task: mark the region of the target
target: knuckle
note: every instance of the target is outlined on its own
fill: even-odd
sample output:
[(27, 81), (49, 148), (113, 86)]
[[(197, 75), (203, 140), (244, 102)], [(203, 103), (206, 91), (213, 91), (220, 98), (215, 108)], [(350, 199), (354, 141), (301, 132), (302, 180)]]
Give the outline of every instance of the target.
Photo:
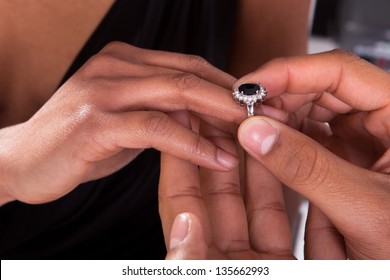
[(291, 184), (296, 185), (305, 185), (313, 187), (322, 185), (329, 175), (331, 165), (326, 158), (320, 155), (319, 149), (315, 143), (307, 142), (303, 143), (294, 143), (291, 147), (291, 152), (286, 153), (279, 166), (284, 178)]
[(330, 53), (331, 54), (336, 57), (336, 59), (340, 61), (344, 61), (346, 64), (359, 62), (363, 62), (364, 60), (355, 54), (351, 51), (346, 49), (336, 48), (338, 49), (331, 50)]
[(164, 188), (159, 188), (159, 199), (162, 203), (165, 199), (168, 199), (172, 201), (175, 200), (179, 201), (189, 197), (201, 200), (202, 198), (202, 194), (201, 190), (198, 185), (192, 184), (190, 184), (185, 186), (185, 188), (175, 188), (171, 190), (168, 190)]
[(136, 47), (126, 43), (117, 41), (114, 41), (109, 43), (97, 54), (104, 55), (108, 55), (106, 56), (117, 58), (117, 60), (123, 60), (128, 62), (132, 62), (136, 61), (141, 57), (143, 57), (143, 53), (148, 50), (146, 50)]
[(188, 149), (190, 150), (191, 154), (197, 155), (201, 155), (203, 152), (203, 148), (201, 147), (205, 146), (202, 144), (202, 139), (200, 135), (196, 135), (196, 136), (193, 141), (189, 146)]
[(112, 53), (122, 49), (130, 47), (131, 46), (123, 42), (117, 41), (113, 41), (111, 42), (110, 42), (106, 45), (103, 48), (100, 52), (101, 53)]
[(200, 69), (202, 69), (209, 66), (210, 65), (208, 61), (202, 57), (197, 55), (186, 55), (186, 57), (191, 68)]
[(267, 215), (271, 214), (272, 215), (285, 214), (286, 212), (285, 204), (283, 202), (277, 201), (267, 201), (269, 202), (262, 203), (252, 208), (247, 211), (247, 218), (249, 223), (256, 219), (257, 216), (267, 214)]
[(267, 211), (279, 213), (284, 213), (286, 212), (285, 205), (283, 202), (277, 201), (268, 201), (259, 207), (254, 209), (254, 211), (257, 211), (262, 212)]
[(172, 133), (172, 125), (173, 125), (168, 116), (162, 113), (158, 112), (155, 112), (148, 114), (146, 118), (144, 124), (145, 130), (150, 136), (150, 134), (156, 136), (166, 136), (171, 133)]
[(193, 140), (190, 142), (189, 143), (187, 147), (187, 151), (192, 155), (196, 157), (210, 158), (214, 157), (212, 156), (212, 152), (208, 146), (204, 138), (198, 134), (195, 134)]
[(196, 163), (197, 159), (201, 159), (214, 160), (215, 158), (216, 153), (216, 149), (214, 145), (206, 139), (200, 135), (196, 133), (191, 132), (190, 131), (191, 135), (187, 135), (185, 142), (182, 142), (182, 147), (185, 152), (185, 155), (183, 155), (183, 159), (185, 159), (191, 162)]
[(227, 195), (241, 197), (242, 194), (240, 185), (233, 182), (224, 181), (217, 183), (219, 184), (208, 188), (206, 188), (206, 195), (208, 196), (212, 196)]
[(87, 62), (82, 68), (84, 73), (85, 74), (93, 78), (95, 75), (100, 76), (110, 74), (114, 68), (118, 66), (125, 62), (123, 53), (135, 52), (137, 48), (131, 46), (125, 43), (119, 42), (111, 42), (105, 46), (101, 51), (91, 57)]
[(280, 65), (287, 69), (290, 62), (293, 58), (294, 57), (277, 57), (272, 59), (268, 62), (266, 64), (271, 66), (276, 65)]
[(345, 57), (356, 57), (357, 59), (357, 56), (353, 53), (350, 51), (346, 49), (338, 48), (332, 50), (328, 53), (330, 53), (336, 56)]
[(113, 64), (113, 60), (117, 60), (109, 53), (99, 53), (94, 55), (88, 60), (88, 61), (80, 70), (80, 72), (85, 79), (88, 80), (93, 80), (93, 79), (101, 77), (107, 73), (107, 69), (110, 69)]
[(174, 85), (176, 86), (177, 92), (181, 95), (185, 95), (188, 91), (198, 87), (201, 82), (201, 78), (191, 73), (179, 73), (181, 74), (176, 74), (174, 77)]

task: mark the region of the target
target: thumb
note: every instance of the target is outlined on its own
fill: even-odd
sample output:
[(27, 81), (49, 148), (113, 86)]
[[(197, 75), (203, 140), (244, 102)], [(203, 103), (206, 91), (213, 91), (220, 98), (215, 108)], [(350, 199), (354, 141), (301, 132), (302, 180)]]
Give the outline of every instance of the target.
[(361, 200), (361, 194), (367, 191), (367, 186), (374, 185), (373, 173), (352, 164), (338, 157), (318, 143), (300, 132), (269, 118), (263, 117), (251, 117), (241, 124), (238, 133), (238, 139), (245, 150), (253, 157), (261, 163), (283, 183), (303, 195), (317, 206), (330, 217), (337, 219), (337, 210), (345, 213), (347, 207), (352, 212), (351, 204), (357, 200)]
[(189, 213), (184, 213), (177, 215), (173, 223), (170, 237), (169, 248), (166, 258), (168, 260), (177, 260), (194, 259), (192, 260), (206, 259), (207, 255), (207, 251), (208, 247), (204, 237), (203, 230), (202, 226), (199, 219), (193, 214)]

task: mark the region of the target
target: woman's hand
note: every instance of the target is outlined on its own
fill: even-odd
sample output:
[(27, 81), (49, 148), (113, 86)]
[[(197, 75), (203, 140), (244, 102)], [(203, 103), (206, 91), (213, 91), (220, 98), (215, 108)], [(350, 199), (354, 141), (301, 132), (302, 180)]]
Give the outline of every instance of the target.
[[(284, 209), (283, 194), (281, 183), (273, 178), (274, 177), (258, 164), (256, 172), (258, 180), (250, 182), (240, 182), (239, 168), (227, 172), (214, 171), (204, 168), (200, 168), (192, 163), (175, 157), (171, 155), (163, 153), (161, 161), (161, 170), (159, 190), (159, 204), (164, 233), (168, 250), (167, 259), (293, 259), (292, 246), (288, 218)], [(201, 134), (233, 154), (237, 154), (236, 143), (230, 135), (209, 126), (201, 126)], [(189, 120), (182, 115), (179, 120), (185, 125), (190, 126)]]
[(236, 79), (218, 70), (198, 57), (165, 52), (144, 50), (121, 43), (114, 43), (109, 45), (91, 59), (55, 93), (53, 97), (27, 122), (0, 130), (0, 203), (17, 200), (29, 203), (42, 203), (54, 200), (69, 192), (82, 182), (102, 177), (116, 171), (132, 160), (144, 149), (152, 147), (200, 165), (217, 170), (229, 170), (235, 167), (238, 162), (235, 156), (181, 125), (165, 113), (180, 110), (189, 110), (204, 118), (239, 123), (245, 116), (244, 111), (232, 100), (230, 88)]
[[(291, 114), (288, 122), (319, 141), (316, 142), (303, 134), (277, 121), (263, 117), (250, 118), (241, 125), (238, 135), (240, 142), (247, 152), (286, 185), (305, 196), (311, 203), (306, 231), (306, 258), (345, 258), (358, 259), (363, 258), (386, 259), (390, 258), (390, 182), (389, 178), (390, 166), (390, 75), (351, 54), (339, 51), (315, 55), (275, 60), (240, 80), (238, 83), (259, 81), (268, 87), (270, 99), (266, 102)], [(328, 123), (327, 129), (324, 129), (323, 123)]]

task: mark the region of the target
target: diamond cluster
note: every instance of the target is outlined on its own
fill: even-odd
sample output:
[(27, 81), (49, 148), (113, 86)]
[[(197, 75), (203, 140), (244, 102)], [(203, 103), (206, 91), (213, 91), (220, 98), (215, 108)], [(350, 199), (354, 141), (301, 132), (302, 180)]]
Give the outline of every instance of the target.
[(242, 105), (246, 104), (247, 105), (251, 105), (263, 102), (267, 95), (267, 89), (258, 84), (243, 84), (238, 87), (238, 88), (234, 90), (233, 95), (234, 99), (236, 100)]

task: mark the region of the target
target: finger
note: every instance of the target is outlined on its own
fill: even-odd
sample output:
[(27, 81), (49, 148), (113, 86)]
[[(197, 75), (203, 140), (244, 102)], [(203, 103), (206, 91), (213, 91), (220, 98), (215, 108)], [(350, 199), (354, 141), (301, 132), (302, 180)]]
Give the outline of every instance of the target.
[(203, 233), (203, 229), (201, 221), (197, 217), (197, 216), (191, 213), (184, 213), (177, 215), (174, 221), (170, 235), (170, 240), (166, 260), (196, 260), (207, 259), (207, 255), (208, 247)]
[[(240, 119), (233, 118), (232, 120), (228, 121), (225, 120), (232, 117), (225, 117), (231, 113), (226, 114), (226, 112), (218, 117), (211, 117), (203, 114), (199, 114), (195, 113), (194, 114), (201, 118), (204, 122), (209, 124), (231, 135), (236, 135), (238, 127), (241, 122), (242, 121), (247, 118), (247, 110), (245, 106), (241, 106), (237, 103), (232, 105), (237, 108), (246, 115), (239, 121)], [(261, 105), (256, 107), (256, 115), (265, 115), (282, 122), (287, 122), (289, 119), (289, 114), (273, 107), (265, 105)], [(234, 119), (238, 120), (239, 122), (236, 122)]]
[[(93, 100), (87, 98), (85, 102), (93, 102), (93, 105), (112, 111), (141, 110), (175, 111), (180, 110), (189, 110), (209, 116), (223, 119), (230, 122), (240, 123), (246, 116), (245, 111), (233, 100), (230, 89), (233, 83), (230, 76), (205, 62), (199, 62), (200, 58), (170, 53), (156, 53), (131, 47), (125, 44), (119, 44), (121, 51), (119, 51), (116, 43), (109, 46), (90, 60), (78, 73), (79, 80), (74, 77), (73, 81), (82, 80), (87, 86), (88, 91), (93, 93)], [(76, 92), (78, 97), (82, 98), (89, 95), (80, 95), (77, 87), (67, 84), (67, 90), (63, 90), (67, 95), (71, 92)], [(164, 60), (164, 63), (155, 63), (146, 68), (144, 55), (152, 61)], [(229, 82), (221, 82), (221, 76), (228, 77)], [(140, 62), (132, 62), (139, 52)], [(170, 63), (177, 67), (166, 65)], [(168, 69), (165, 73), (161, 69)], [(107, 93), (111, 95), (107, 99)]]
[[(297, 94), (283, 93), (280, 95), (272, 97), (266, 100), (264, 104), (277, 108), (286, 112), (295, 112), (300, 108), (307, 104), (311, 104), (311, 106), (321, 107), (325, 110), (329, 111), (334, 114), (343, 114), (351, 112), (354, 108), (342, 101), (338, 99), (333, 95), (327, 92), (320, 93), (303, 93)], [(311, 117), (317, 120), (316, 118), (323, 118), (322, 114), (313, 114), (312, 112)], [(331, 119), (326, 119), (327, 122)]]
[[(238, 104), (233, 98), (230, 90), (204, 80), (193, 74), (189, 73), (169, 73), (167, 74), (148, 77), (124, 77), (113, 80), (90, 83), (88, 80), (88, 90), (93, 93), (92, 99), (80, 100), (88, 106), (100, 108), (105, 111), (115, 112), (152, 110), (170, 112), (184, 110), (192, 111), (201, 115), (223, 120), (232, 123), (239, 124), (246, 118), (247, 114), (243, 107)], [(81, 95), (79, 99), (85, 95)]]
[(131, 112), (119, 114), (110, 115), (101, 129), (102, 133), (97, 134), (93, 140), (103, 147), (103, 154), (99, 155), (99, 151), (91, 151), (95, 156), (94, 160), (99, 160), (96, 156), (96, 154), (102, 158), (107, 157), (106, 151), (113, 153), (120, 148), (154, 148), (191, 162), (195, 164), (218, 170), (230, 170), (235, 168), (239, 162), (236, 156), (218, 147), (208, 140), (177, 122), (165, 114), (158, 112)]
[(309, 211), (306, 224), (305, 233), (305, 259), (311, 259), (316, 260), (320, 259), (324, 260), (325, 259), (331, 260), (340, 259), (345, 259), (347, 258), (345, 245), (343, 236), (342, 236), (330, 221), (317, 207), (310, 203)]
[[(333, 97), (345, 103), (344, 107), (349, 106), (356, 109), (365, 111), (378, 109), (384, 106), (390, 102), (390, 95), (388, 94), (390, 87), (390, 81), (388, 73), (357, 57), (346, 52), (338, 50), (319, 54), (304, 56), (279, 59), (274, 60), (260, 68), (256, 71), (240, 79), (236, 84), (259, 81), (268, 88), (269, 97), (278, 96), (284, 93), (295, 94), (330, 93)], [(332, 98), (328, 98), (322, 102), (322, 106), (332, 102)], [(313, 95), (314, 100), (320, 97), (317, 95)], [(369, 91), (370, 98), (367, 98), (367, 91)]]
[(194, 165), (187, 161), (182, 160), (168, 154), (162, 153), (161, 156), (161, 166), (159, 188), (159, 210), (167, 246), (169, 244), (168, 240), (173, 222), (176, 216), (183, 212), (192, 212), (200, 219), (206, 230), (208, 230), (208, 222), (207, 213), (202, 198), (199, 181), (198, 168)]
[[(246, 151), (261, 163), (286, 185), (303, 195), (320, 208), (332, 221), (338, 227), (346, 228), (346, 224), (358, 226), (350, 217), (356, 217), (360, 220), (359, 214), (366, 216), (362, 211), (364, 204), (369, 210), (374, 208), (380, 212), (384, 211), (370, 203), (377, 205), (379, 201), (386, 204), (387, 197), (379, 175), (349, 163), (338, 157), (313, 140), (297, 131), (271, 119), (263, 117), (254, 117), (249, 119), (241, 125), (238, 134), (239, 141)], [(360, 207), (356, 207), (359, 203)]]
[[(335, 119), (338, 115), (342, 114), (346, 114), (353, 111), (352, 107), (346, 105), (340, 101), (335, 99), (334, 97), (329, 98), (333, 100), (326, 104), (325, 104), (319, 100), (323, 99), (328, 99), (322, 97), (329, 95), (321, 95), (321, 97), (313, 102), (313, 100), (309, 100), (308, 102), (303, 102), (303, 100), (299, 100), (302, 95), (287, 95), (296, 97), (294, 101), (287, 104), (288, 107), (282, 105), (284, 110), (294, 116), (298, 111), (301, 115), (302, 120), (306, 118), (316, 121), (325, 122), (330, 122)], [(341, 103), (340, 105), (336, 103)], [(287, 96), (283, 95), (281, 96)]]
[(280, 182), (266, 169), (248, 154), (246, 157), (246, 169), (245, 202), (247, 211), (249, 227), (249, 231), (252, 249), (259, 253), (282, 256), (292, 256), (292, 243), (288, 218), (286, 213), (282, 186)]
[[(307, 118), (301, 123), (300, 131), (309, 136), (313, 139), (320, 143), (339, 157), (344, 159), (353, 164), (366, 168), (370, 168), (377, 159), (385, 152), (386, 148), (382, 146), (381, 142), (385, 145), (386, 140), (374, 137), (368, 132), (364, 124), (366, 122), (368, 113), (366, 112), (356, 112), (344, 116), (340, 116), (330, 123), (317, 122)], [(355, 140), (359, 138), (359, 142)]]
[[(211, 243), (209, 220), (206, 211), (201, 192), (200, 187), (198, 167), (190, 162), (175, 157), (165, 153), (161, 153), (161, 160), (160, 176), (159, 189), (159, 210), (167, 246), (169, 246), (168, 239), (174, 218), (182, 212), (190, 212), (195, 214), (201, 221), (206, 234), (207, 240)], [(171, 113), (170, 115), (186, 128), (190, 129), (193, 122), (191, 115), (184, 111)], [(189, 216), (182, 216), (183, 219)]]
[[(237, 168), (227, 172), (220, 172), (207, 169), (201, 168), (200, 173), (202, 185), (202, 190), (211, 224), (213, 239), (216, 248), (224, 252), (234, 254), (234, 253), (249, 250), (249, 246), (245, 208), (241, 192), (239, 173)], [(222, 147), (233, 154), (237, 153), (235, 141), (231, 137), (226, 137), (215, 128), (202, 123), (201, 128), (201, 133), (213, 141), (217, 145)]]
[(203, 79), (227, 88), (231, 88), (236, 79), (227, 73), (226, 73), (215, 67), (201, 57), (196, 55), (190, 55), (165, 51), (144, 49), (118, 42), (110, 44), (102, 50), (102, 54), (109, 54), (120, 59), (124, 59), (134, 64), (139, 64), (151, 66), (155, 66), (195, 74)]
[(390, 149), (388, 149), (374, 164), (372, 167), (372, 170), (388, 174), (390, 174)]
[(155, 51), (159, 54), (156, 56), (149, 52), (144, 58), (145, 62), (151, 65), (157, 65), (161, 67), (166, 67), (180, 71), (185, 72), (191, 73), (195, 74), (201, 78), (210, 82), (229, 89), (232, 88), (233, 83), (238, 79), (212, 65), (208, 61), (201, 57), (196, 55), (189, 55), (185, 54), (164, 52), (160, 51)]
[(98, 179), (109, 175), (115, 172), (125, 166), (137, 157), (144, 149), (124, 149), (112, 156), (100, 161), (95, 163), (90, 171), (85, 176), (85, 182)]

